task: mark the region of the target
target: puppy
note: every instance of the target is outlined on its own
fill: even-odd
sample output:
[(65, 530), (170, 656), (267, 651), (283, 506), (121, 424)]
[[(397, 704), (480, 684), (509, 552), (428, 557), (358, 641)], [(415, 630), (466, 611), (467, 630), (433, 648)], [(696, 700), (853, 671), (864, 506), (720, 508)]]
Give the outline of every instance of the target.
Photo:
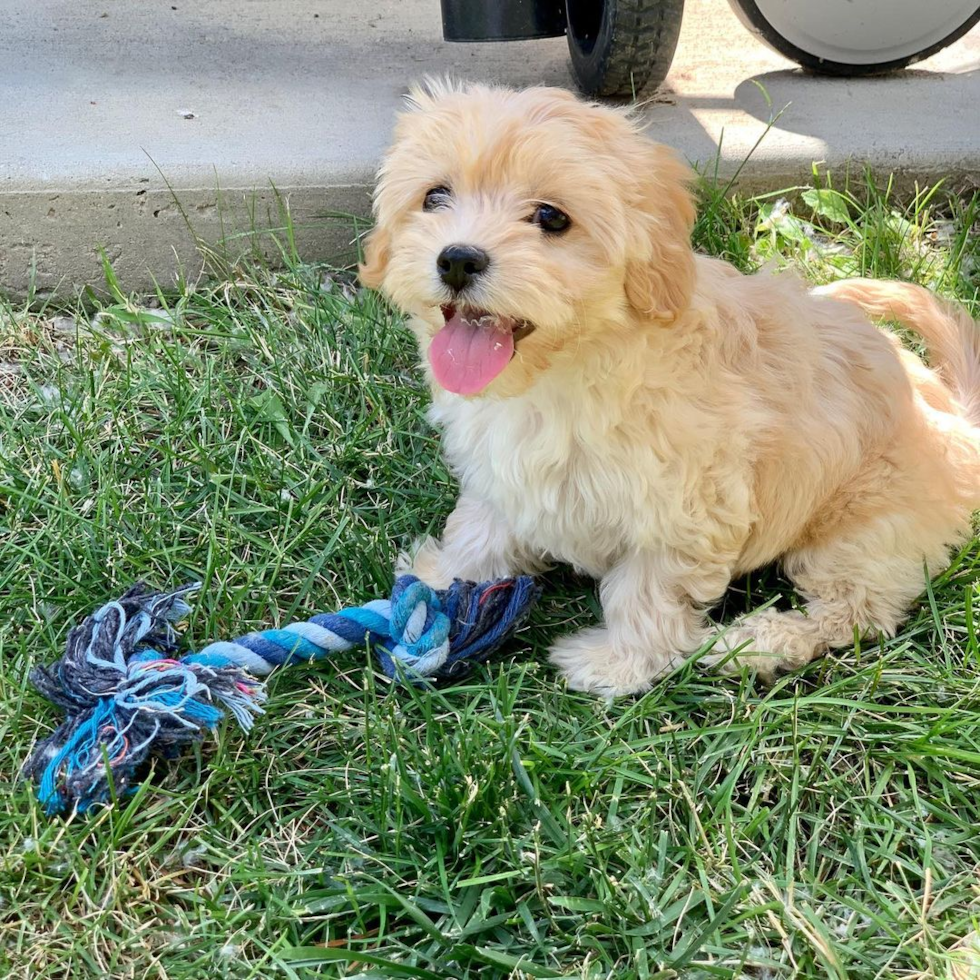
[[(732, 578), (778, 559), (806, 602), (804, 611), (764, 611), (738, 621), (714, 641), (713, 659), (729, 666), (746, 663), (764, 677), (852, 643), (856, 634), (892, 634), (924, 587), (924, 567), (933, 575), (947, 566), (950, 549), (969, 537), (971, 512), (980, 505), (980, 331), (969, 317), (912, 285), (854, 280), (810, 292), (791, 274), (744, 276), (724, 262), (694, 254), (688, 241), (695, 216), (688, 170), (671, 151), (644, 138), (623, 111), (581, 102), (567, 92), (542, 88), (521, 91), (439, 83), (414, 91), (381, 170), (375, 200), (376, 219), (359, 274), (409, 316), (432, 391), (431, 420), (443, 430), (445, 451), (462, 489), (442, 539), (422, 541), (408, 565), (430, 585), (538, 571), (560, 561), (598, 579), (605, 624), (558, 639), (550, 654), (573, 688), (609, 695), (640, 691), (714, 637), (704, 609), (721, 597)], [(869, 322), (862, 312), (900, 319), (929, 343), (934, 371)]]

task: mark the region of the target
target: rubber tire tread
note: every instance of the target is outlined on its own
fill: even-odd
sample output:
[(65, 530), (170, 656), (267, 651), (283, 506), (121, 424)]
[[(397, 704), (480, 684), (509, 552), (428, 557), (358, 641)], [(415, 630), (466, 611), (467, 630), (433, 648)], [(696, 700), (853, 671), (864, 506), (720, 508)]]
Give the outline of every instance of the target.
[(684, 0), (605, 0), (602, 23), (592, 50), (586, 54), (579, 47), (570, 29), (567, 36), (573, 71), (583, 92), (587, 95), (604, 98), (626, 99), (640, 96), (658, 86), (668, 73), (679, 38)]

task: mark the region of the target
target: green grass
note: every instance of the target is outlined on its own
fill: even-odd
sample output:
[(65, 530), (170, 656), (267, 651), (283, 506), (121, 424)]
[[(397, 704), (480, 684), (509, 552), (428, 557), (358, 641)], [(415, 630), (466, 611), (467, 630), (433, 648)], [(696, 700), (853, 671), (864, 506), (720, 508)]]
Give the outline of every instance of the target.
[[(510, 977), (653, 978), (944, 977), (948, 949), (980, 920), (980, 647), (977, 642), (980, 558), (975, 541), (932, 588), (896, 639), (836, 654), (766, 690), (687, 666), (643, 698), (606, 703), (564, 691), (544, 657), (549, 638), (597, 617), (593, 584), (560, 572), (549, 577), (535, 619), (503, 657), (454, 688), (391, 694), (365, 655), (285, 672), (273, 680), (267, 714), (248, 739), (230, 725), (178, 763), (157, 763), (151, 783), (121, 807), (69, 822), (45, 819), (15, 775), (33, 740), (58, 720), (26, 683), (29, 667), (57, 656), (71, 622), (139, 577), (160, 585), (199, 577), (207, 585), (186, 631), (189, 645), (386, 594), (395, 550), (419, 532), (440, 527), (455, 493), (424, 415), (426, 401), (409, 335), (382, 302), (326, 270), (292, 260), (280, 273), (256, 265), (225, 268), (219, 280), (141, 302), (118, 292), (83, 311), (3, 309), (0, 357), (0, 975), (19, 978)], [(774, 200), (740, 201), (705, 190), (697, 246), (750, 269), (769, 259), (793, 264), (814, 281), (851, 273), (912, 278), (959, 297), (980, 314), (979, 198), (964, 202), (930, 190), (902, 208), (870, 184), (853, 194), (806, 193), (791, 214)], [(716, 616), (723, 620), (790, 592), (772, 571), (737, 584)]]

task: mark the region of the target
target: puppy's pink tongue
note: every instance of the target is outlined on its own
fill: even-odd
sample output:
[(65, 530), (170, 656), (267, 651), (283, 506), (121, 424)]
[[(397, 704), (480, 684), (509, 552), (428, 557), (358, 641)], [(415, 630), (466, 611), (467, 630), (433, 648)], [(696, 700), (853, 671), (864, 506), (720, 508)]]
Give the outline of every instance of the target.
[(442, 387), (451, 392), (463, 395), (475, 394), (483, 389), (506, 368), (514, 353), (513, 322), (508, 318), (489, 316), (465, 316), (456, 311), (431, 341), (428, 354), (430, 363), (436, 379)]

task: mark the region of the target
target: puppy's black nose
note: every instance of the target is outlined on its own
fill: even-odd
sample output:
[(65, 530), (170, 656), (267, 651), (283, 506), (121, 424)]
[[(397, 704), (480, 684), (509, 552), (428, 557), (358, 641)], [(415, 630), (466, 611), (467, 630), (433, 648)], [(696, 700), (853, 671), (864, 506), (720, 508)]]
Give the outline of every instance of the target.
[(490, 258), (486, 252), (474, 246), (464, 245), (450, 245), (443, 249), (436, 260), (440, 279), (454, 290), (459, 291), (466, 287), (489, 266)]

